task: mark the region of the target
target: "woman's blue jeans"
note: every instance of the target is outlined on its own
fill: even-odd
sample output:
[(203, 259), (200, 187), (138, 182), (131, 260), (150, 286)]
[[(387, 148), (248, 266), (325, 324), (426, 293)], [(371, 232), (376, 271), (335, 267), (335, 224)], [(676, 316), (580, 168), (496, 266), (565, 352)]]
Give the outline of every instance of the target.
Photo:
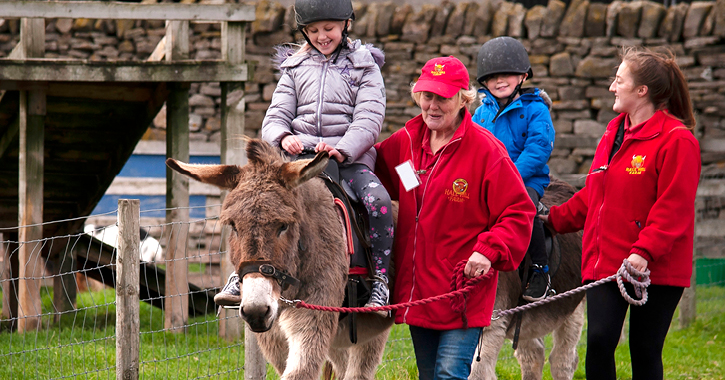
[(472, 362), (482, 328), (475, 328), (448, 330), (434, 330), (413, 326), (409, 326), (414, 347), (420, 380), (438, 380), (457, 379), (466, 380), (470, 374)]

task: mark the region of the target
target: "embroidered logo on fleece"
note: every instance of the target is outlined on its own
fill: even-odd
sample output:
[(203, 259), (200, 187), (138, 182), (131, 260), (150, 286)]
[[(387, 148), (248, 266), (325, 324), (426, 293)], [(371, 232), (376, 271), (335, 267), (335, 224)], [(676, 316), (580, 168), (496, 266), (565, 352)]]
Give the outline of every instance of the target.
[(644, 162), (646, 158), (646, 156), (638, 155), (633, 155), (631, 163), (631, 167), (626, 168), (627, 172), (630, 174), (638, 175), (644, 173), (646, 169), (644, 166)]
[(443, 71), (445, 65), (437, 64), (435, 64), (434, 68), (431, 72), (432, 75), (437, 76), (444, 75), (445, 73), (445, 71)]
[(444, 192), (447, 197), (449, 201), (458, 202), (463, 202), (469, 200), (469, 195), (467, 194), (468, 186), (468, 182), (464, 179), (461, 178), (454, 180), (451, 189), (446, 189)]

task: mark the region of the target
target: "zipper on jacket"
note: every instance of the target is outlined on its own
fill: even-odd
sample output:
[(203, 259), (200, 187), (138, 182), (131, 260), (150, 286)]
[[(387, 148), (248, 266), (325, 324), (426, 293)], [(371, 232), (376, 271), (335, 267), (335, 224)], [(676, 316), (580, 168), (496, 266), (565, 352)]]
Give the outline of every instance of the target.
[[(602, 180), (602, 202), (598, 211), (596, 231), (597, 239), (596, 237), (597, 259), (594, 266), (595, 278), (596, 276), (597, 269), (601, 256), (601, 247), (600, 243), (601, 237), (601, 214), (604, 204), (604, 197), (606, 181), (606, 176)], [(632, 137), (628, 139), (625, 136), (619, 149), (612, 157), (608, 165), (601, 166), (590, 173), (591, 174), (602, 171), (604, 176), (610, 165), (612, 160), (613, 162), (619, 153), (625, 150), (625, 144), (633, 140), (644, 141), (652, 139), (660, 135), (659, 131), (653, 135), (642, 138), (638, 138)]]
[[(416, 273), (415, 272), (415, 265), (413, 265), (412, 273), (411, 290), (409, 296), (409, 300), (413, 299), (412, 298), (415, 282)], [(412, 145), (413, 140), (411, 136), (409, 130), (405, 129), (407, 135), (408, 135), (410, 143), (409, 142), (409, 147), (411, 160), (415, 158)], [(414, 194), (413, 196), (413, 200), (416, 211), (416, 218), (415, 216), (416, 226), (414, 232), (415, 235), (417, 228), (418, 217), (417, 212), (417, 200)], [(406, 308), (403, 314), (403, 323), (406, 323), (406, 319), (410, 308)], [(412, 260), (414, 263), (415, 251), (415, 237), (414, 239), (414, 251)]]
[(321, 123), (321, 116), (322, 118), (321, 110), (323, 102), (324, 94), (324, 88), (326, 79), (326, 75), (329, 64), (329, 59), (323, 63), (323, 67), (318, 95), (317, 120), (317, 128), (318, 132), (319, 142), (323, 142), (323, 137), (321, 129), (322, 128)]
[[(413, 265), (413, 280), (411, 286), (408, 303), (412, 301), (413, 295), (415, 288), (415, 271), (416, 267), (415, 263), (415, 259), (417, 252), (417, 233), (419, 217), (424, 201), (428, 183), (434, 174), (438, 162), (439, 162), (442, 155), (449, 145), (455, 141), (458, 141), (462, 138), (458, 138), (450, 141), (443, 147), (430, 172), (428, 179), (425, 184), (421, 198), (421, 206), (419, 211), (416, 200), (416, 222), (414, 232), (414, 251), (412, 259)], [(403, 323), (407, 323), (407, 316), (410, 308), (406, 308), (403, 318)], [(413, 155), (412, 139), (410, 139), (411, 143), (410, 142), (411, 157), (415, 157)], [(413, 196), (414, 200), (417, 197)], [(408, 134), (410, 138), (409, 132)]]
[(596, 234), (597, 238), (596, 239), (597, 259), (594, 266), (594, 275), (596, 280), (597, 268), (602, 254), (601, 249), (601, 215), (604, 204), (605, 195), (606, 179), (607, 169), (611, 166), (611, 162), (616, 158), (618, 154), (624, 150), (625, 144), (632, 139), (623, 139), (623, 140), (619, 148), (614, 154), (607, 165), (603, 165), (598, 168), (593, 170), (591, 174), (602, 171), (602, 177), (601, 196), (602, 202), (598, 211), (597, 219)]

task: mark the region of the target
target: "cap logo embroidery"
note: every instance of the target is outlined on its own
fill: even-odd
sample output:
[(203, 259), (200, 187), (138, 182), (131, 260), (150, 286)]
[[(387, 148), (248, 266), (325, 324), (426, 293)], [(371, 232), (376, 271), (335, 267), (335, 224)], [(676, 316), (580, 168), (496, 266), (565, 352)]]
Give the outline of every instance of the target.
[(435, 76), (445, 75), (445, 71), (443, 71), (443, 69), (445, 66), (446, 65), (436, 64), (435, 65), (434, 70), (431, 71), (431, 74)]
[(646, 156), (638, 155), (633, 155), (631, 163), (631, 167), (626, 168), (627, 172), (630, 174), (638, 175), (644, 173), (646, 169), (644, 166), (644, 162), (646, 158)]

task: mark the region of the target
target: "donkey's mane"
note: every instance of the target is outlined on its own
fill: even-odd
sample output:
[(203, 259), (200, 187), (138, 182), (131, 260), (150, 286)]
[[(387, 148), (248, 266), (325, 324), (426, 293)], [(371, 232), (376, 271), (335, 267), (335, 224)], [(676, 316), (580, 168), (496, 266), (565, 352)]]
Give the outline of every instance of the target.
[(264, 140), (246, 138), (246, 142), (247, 144), (246, 149), (248, 161), (253, 164), (259, 164), (270, 165), (274, 163), (288, 161), (282, 154), (280, 150), (274, 148)]

